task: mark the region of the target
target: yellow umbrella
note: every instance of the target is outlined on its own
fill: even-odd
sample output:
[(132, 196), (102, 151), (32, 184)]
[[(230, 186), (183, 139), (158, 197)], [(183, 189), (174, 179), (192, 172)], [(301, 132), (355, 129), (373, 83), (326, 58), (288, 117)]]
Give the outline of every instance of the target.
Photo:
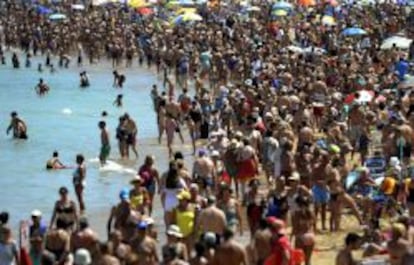
[(272, 14), (276, 16), (283, 17), (283, 16), (287, 16), (288, 12), (284, 10), (280, 9), (278, 9), (272, 12)]
[(151, 4), (147, 2), (144, 0), (130, 0), (128, 3), (129, 6), (133, 8), (137, 8), (150, 6)]
[(336, 23), (336, 22), (334, 18), (334, 17), (326, 15), (322, 17), (321, 22), (322, 24), (327, 25), (329, 26), (337, 24)]
[(177, 15), (189, 13), (196, 13), (197, 9), (195, 8), (180, 8), (176, 13)]

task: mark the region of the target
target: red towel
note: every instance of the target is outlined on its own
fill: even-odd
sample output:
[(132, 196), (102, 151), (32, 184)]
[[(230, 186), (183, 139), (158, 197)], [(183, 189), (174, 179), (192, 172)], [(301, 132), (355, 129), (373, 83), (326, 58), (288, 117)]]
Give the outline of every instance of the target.
[(21, 260), (20, 264), (23, 265), (33, 265), (30, 257), (28, 253), (25, 248), (21, 248), (20, 251), (20, 262)]

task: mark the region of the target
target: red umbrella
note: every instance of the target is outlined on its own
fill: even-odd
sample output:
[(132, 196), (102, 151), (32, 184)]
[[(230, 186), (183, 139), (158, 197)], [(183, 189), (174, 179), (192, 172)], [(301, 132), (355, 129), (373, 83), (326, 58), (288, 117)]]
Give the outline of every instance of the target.
[(150, 15), (154, 13), (155, 12), (151, 9), (147, 7), (141, 7), (143, 8), (138, 8), (137, 11), (137, 13), (144, 16), (146, 15)]

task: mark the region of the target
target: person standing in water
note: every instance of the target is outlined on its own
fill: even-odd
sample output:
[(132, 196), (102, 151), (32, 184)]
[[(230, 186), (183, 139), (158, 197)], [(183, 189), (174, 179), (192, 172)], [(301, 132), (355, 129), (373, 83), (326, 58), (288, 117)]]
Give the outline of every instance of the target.
[(106, 128), (106, 122), (104, 121), (100, 121), (98, 124), (98, 126), (101, 131), (101, 146), (99, 158), (102, 166), (104, 166), (106, 163), (107, 159), (109, 156), (111, 147), (110, 146), (109, 133), (107, 129)]
[(128, 153), (129, 147), (131, 147), (137, 159), (138, 157), (138, 153), (136, 145), (136, 141), (138, 130), (137, 126), (134, 120), (130, 118), (129, 114), (125, 113), (124, 115), (125, 127), (127, 135), (127, 145), (126, 149), (127, 149), (126, 155), (127, 157), (129, 156)]
[(48, 85), (45, 83), (43, 79), (39, 79), (39, 83), (36, 85), (35, 89), (36, 93), (40, 96), (42, 96), (48, 93), (50, 89)]
[(83, 155), (79, 153), (76, 157), (76, 162), (77, 166), (73, 174), (73, 183), (76, 195), (78, 200), (79, 206), (81, 212), (82, 214), (85, 210), (85, 206), (83, 196), (83, 192), (85, 187), (86, 181), (85, 183), (86, 175), (86, 167), (84, 163), (85, 159)]
[(7, 129), (6, 133), (9, 134), (10, 131), (13, 130), (13, 138), (18, 139), (26, 139), (28, 138), (27, 133), (27, 127), (24, 121), (18, 117), (18, 116), (17, 112), (13, 111), (11, 114), (11, 120), (10, 124)]
[(122, 99), (123, 99), (123, 95), (122, 94), (118, 94), (114, 102), (113, 101), (113, 105), (119, 108), (122, 108), (123, 104)]

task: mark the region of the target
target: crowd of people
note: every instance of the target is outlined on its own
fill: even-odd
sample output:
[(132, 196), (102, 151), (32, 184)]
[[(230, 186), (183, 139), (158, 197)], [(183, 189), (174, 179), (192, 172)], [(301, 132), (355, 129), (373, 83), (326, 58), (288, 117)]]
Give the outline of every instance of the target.
[[(180, 2), (143, 3), (139, 8), (117, 3), (97, 6), (83, 2), (83, 8), (73, 8), (77, 1), (64, 1), (41, 5), (16, 1), (1, 1), (0, 6), (1, 63), (7, 65), (9, 48), (20, 48), (26, 56), (25, 67), (31, 67), (32, 56), (45, 56), (45, 64), (38, 65), (38, 71), (48, 68), (55, 72), (53, 61), (56, 56), (60, 68), (71, 67), (71, 55), (77, 55), (77, 66), (83, 66), (85, 55), (90, 65), (109, 58), (114, 68), (131, 67), (134, 63), (154, 69), (162, 79), (162, 88), (155, 84), (150, 92), (157, 118), (159, 144), (165, 135), (170, 160), (167, 172), (161, 174), (155, 165), (155, 157), (148, 155), (128, 188), (119, 192), (119, 203), (112, 208), (107, 226), (107, 241), (102, 241), (89, 225), (83, 196), (86, 167), (83, 155), (77, 155), (73, 181), (77, 202), (71, 200), (68, 187), (61, 187), (49, 227), (38, 210), (31, 212), (29, 259), (34, 264), (114, 265), (119, 264), (154, 265), (158, 264), (275, 265), (319, 264), (311, 261), (317, 237), (325, 231), (339, 234), (346, 226), (343, 221), (344, 212), (350, 212), (359, 224), (344, 239), (345, 246), (329, 264), (344, 265), (358, 264), (352, 252), (360, 249), (364, 258), (383, 256), (382, 264), (403, 265), (414, 264), (414, 238), (412, 222), (414, 215), (414, 177), (411, 166), (414, 135), (414, 87), (412, 63), (414, 52), (414, 11), (404, 2), (329, 2), (298, 1), (294, 3), (259, 1), (244, 3), (232, 1), (213, 1), (182, 8)], [(120, 117), (116, 134), (121, 158), (128, 159), (130, 147), (138, 158), (137, 142), (138, 126), (129, 114)], [(12, 236), (7, 213), (1, 213), (0, 265), (23, 264), (23, 258)], [(103, 166), (111, 155), (109, 129), (103, 120), (97, 125), (101, 131), (100, 161)], [(158, 233), (165, 230), (152, 220), (154, 200), (159, 196), (162, 204), (167, 242), (162, 242), (161, 254)], [(13, 130), (13, 138), (27, 139), (27, 127), (16, 112), (11, 112), (12, 119), (6, 133)], [(175, 143), (176, 134), (184, 144), (188, 133), (195, 158), (191, 167)], [(46, 165), (50, 170), (63, 166), (56, 151)], [(127, 77), (114, 70), (114, 87), (121, 89)], [(35, 90), (40, 95), (45, 95), (51, 89), (41, 79)], [(197, 21), (173, 18), (184, 13), (198, 14)], [(244, 246), (234, 238), (248, 231), (250, 240)], [(20, 57), (15, 52), (10, 58), (13, 68), (20, 68)], [(88, 87), (90, 82), (85, 71), (80, 73), (81, 87)], [(50, 12), (65, 14), (59, 22), (51, 19)], [(122, 107), (122, 93), (113, 104)], [(374, 158), (381, 162), (374, 168), (369, 163)], [(389, 37), (395, 37), (390, 45), (384, 45)]]

